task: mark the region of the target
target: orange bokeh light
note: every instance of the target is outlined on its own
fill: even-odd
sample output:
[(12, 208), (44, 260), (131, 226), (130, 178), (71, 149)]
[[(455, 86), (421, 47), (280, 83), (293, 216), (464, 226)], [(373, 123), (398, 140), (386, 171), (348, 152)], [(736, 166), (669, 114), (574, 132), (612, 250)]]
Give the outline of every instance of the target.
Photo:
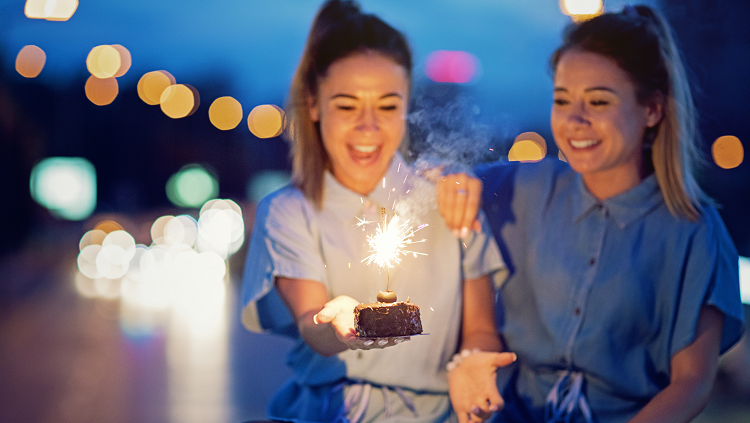
[(248, 114), (248, 126), (250, 131), (257, 137), (262, 139), (276, 137), (281, 134), (286, 124), (286, 119), (285, 112), (280, 107), (273, 105), (258, 105)]
[(118, 223), (112, 220), (105, 220), (100, 222), (95, 225), (94, 230), (100, 230), (107, 234), (114, 231), (121, 230), (125, 229)]
[(120, 70), (122, 63), (120, 53), (117, 49), (110, 45), (101, 45), (93, 48), (89, 53), (86, 60), (87, 68), (91, 74), (101, 79), (113, 77)]
[(46, 62), (46, 54), (42, 49), (34, 45), (27, 45), (20, 50), (17, 56), (15, 66), (17, 72), (25, 78), (34, 78), (40, 74)]
[(87, 98), (93, 103), (97, 105), (102, 106), (112, 103), (119, 93), (119, 87), (116, 78), (108, 78), (100, 79), (93, 75), (88, 78), (88, 79), (85, 85), (85, 90)]
[(517, 136), (509, 152), (508, 157), (508, 161), (532, 162), (536, 162), (542, 160), (546, 156), (547, 150), (546, 142), (542, 136), (534, 132), (526, 132)]
[(714, 141), (711, 151), (715, 163), (720, 167), (724, 169), (730, 169), (738, 167), (744, 161), (744, 149), (742, 143), (737, 136), (721, 136)]
[(160, 99), (161, 110), (169, 117), (174, 119), (183, 118), (190, 115), (195, 112), (199, 104), (199, 97), (197, 91), (193, 87), (186, 84), (175, 84), (167, 87), (163, 92)]
[(236, 128), (242, 120), (243, 114), (241, 104), (235, 99), (228, 96), (224, 96), (216, 99), (209, 108), (209, 119), (214, 126), (221, 130), (230, 130)]
[(604, 9), (603, 0), (560, 0), (559, 5), (560, 9), (563, 14), (571, 16), (574, 21), (578, 22), (590, 19), (603, 13)]
[(137, 90), (140, 98), (146, 103), (150, 105), (155, 105), (160, 104), (161, 95), (165, 90), (168, 87), (176, 83), (175, 79), (169, 72), (162, 70), (145, 73), (140, 79), (137, 86)]
[(113, 76), (117, 78), (125, 75), (130, 68), (132, 63), (132, 58), (130, 53), (128, 49), (121, 45), (117, 44), (110, 45), (118, 51), (120, 58), (121, 64), (119, 68)]

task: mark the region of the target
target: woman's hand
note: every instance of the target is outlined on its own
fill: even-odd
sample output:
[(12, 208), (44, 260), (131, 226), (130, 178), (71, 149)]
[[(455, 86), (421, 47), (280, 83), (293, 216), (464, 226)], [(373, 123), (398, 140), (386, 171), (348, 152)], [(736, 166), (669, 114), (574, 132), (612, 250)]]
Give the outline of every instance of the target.
[(437, 183), (437, 201), (439, 211), (449, 229), (458, 237), (465, 237), (470, 229), (477, 231), (481, 230), (481, 226), (476, 219), (481, 197), (482, 187), (481, 180), (469, 176), (463, 173), (444, 175)]
[(366, 350), (379, 348), (380, 349), (398, 344), (410, 338), (406, 337), (370, 338), (363, 339), (358, 337), (354, 327), (354, 309), (360, 302), (350, 297), (341, 295), (327, 302), (321, 311), (313, 316), (315, 324), (323, 324), (330, 323), (338, 339), (350, 349), (361, 349)]
[(449, 372), (449, 393), (452, 404), (459, 419), (459, 423), (483, 421), (489, 418), (493, 412), (500, 410), (504, 407), (504, 401), (497, 388), (496, 374), (497, 368), (507, 366), (516, 360), (516, 355), (512, 353), (482, 352), (476, 352), (462, 358), (459, 364)]

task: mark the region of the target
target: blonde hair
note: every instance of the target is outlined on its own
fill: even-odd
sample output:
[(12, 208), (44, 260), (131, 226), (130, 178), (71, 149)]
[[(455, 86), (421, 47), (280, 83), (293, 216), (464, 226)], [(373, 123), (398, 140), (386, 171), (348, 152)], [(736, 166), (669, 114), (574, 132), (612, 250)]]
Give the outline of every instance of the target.
[(655, 128), (647, 128), (644, 138), (644, 150), (652, 153), (644, 156), (646, 164), (652, 166), (666, 205), (673, 215), (694, 221), (700, 218), (700, 203), (713, 203), (699, 186), (694, 176), (699, 166), (703, 164), (699, 149), (700, 139), (697, 127), (697, 115), (685, 69), (669, 25), (659, 13), (648, 6), (625, 6), (621, 13), (608, 13), (580, 23), (571, 25), (565, 32), (563, 43), (553, 54), (550, 62), (553, 73), (563, 53), (574, 48), (602, 55), (612, 59), (629, 75), (636, 87), (636, 95), (639, 103), (646, 105), (649, 101), (661, 100), (663, 109), (663, 118)]
[(313, 23), (299, 64), (293, 77), (286, 106), (289, 123), (285, 135), (291, 144), (292, 172), (292, 182), (318, 209), (323, 205), (323, 183), (325, 170), (330, 168), (330, 159), (323, 144), (318, 123), (313, 122), (310, 113), (310, 100), (316, 97), (320, 78), (324, 77), (330, 65), (336, 61), (359, 53), (374, 52), (392, 60), (405, 69), (409, 83), (411, 79), (412, 61), (409, 45), (404, 35), (374, 15), (362, 13), (357, 4), (351, 1), (331, 0), (322, 6)]

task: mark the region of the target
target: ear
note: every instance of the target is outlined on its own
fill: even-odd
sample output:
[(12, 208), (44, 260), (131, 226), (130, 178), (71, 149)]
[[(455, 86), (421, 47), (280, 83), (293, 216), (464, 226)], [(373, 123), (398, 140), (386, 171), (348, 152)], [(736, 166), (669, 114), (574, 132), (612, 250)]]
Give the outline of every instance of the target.
[(318, 104), (317, 100), (314, 96), (310, 95), (307, 98), (307, 103), (310, 117), (313, 122), (319, 122), (320, 118), (320, 113)]
[(663, 96), (659, 95), (654, 98), (647, 104), (646, 109), (646, 124), (649, 129), (655, 126), (660, 123), (663, 117), (664, 109), (664, 104), (665, 100)]

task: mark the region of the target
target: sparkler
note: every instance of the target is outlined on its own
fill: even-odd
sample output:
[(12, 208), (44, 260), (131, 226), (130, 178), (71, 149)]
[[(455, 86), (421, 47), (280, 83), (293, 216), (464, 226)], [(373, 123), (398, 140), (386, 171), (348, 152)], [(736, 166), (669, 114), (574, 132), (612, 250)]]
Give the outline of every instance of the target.
[(425, 240), (414, 241), (413, 238), (416, 232), (429, 225), (425, 224), (420, 225), (415, 229), (409, 224), (410, 220), (401, 223), (399, 216), (395, 214), (388, 223), (385, 208), (381, 208), (382, 218), (382, 224), (378, 224), (375, 234), (367, 236), (370, 255), (361, 261), (369, 265), (373, 263), (387, 270), (401, 263), (403, 256), (407, 256), (411, 254), (415, 256), (427, 254), (410, 250), (406, 247), (412, 244), (424, 242)]

